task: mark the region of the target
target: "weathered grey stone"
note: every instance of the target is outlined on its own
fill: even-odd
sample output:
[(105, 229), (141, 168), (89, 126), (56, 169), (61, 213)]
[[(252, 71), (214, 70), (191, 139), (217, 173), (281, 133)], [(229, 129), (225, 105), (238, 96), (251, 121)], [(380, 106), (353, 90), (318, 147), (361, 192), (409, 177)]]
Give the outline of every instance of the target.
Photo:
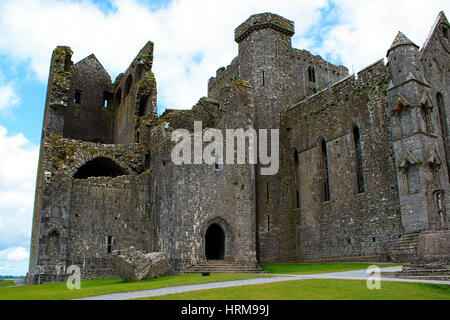
[[(153, 43), (148, 42), (131, 63), (128, 69), (113, 81), (93, 54), (75, 64), (71, 61), (72, 51), (67, 47), (57, 47), (52, 56), (37, 181), (29, 273), (30, 282), (60, 280), (68, 265), (79, 265), (83, 279), (114, 277), (118, 275), (111, 253), (118, 248), (134, 247), (141, 252), (166, 252), (171, 272), (187, 272), (209, 260), (222, 259), (230, 263), (253, 267), (256, 263), (391, 260), (412, 261), (417, 258), (419, 245), (425, 256), (449, 250), (444, 241), (424, 236), (418, 241), (422, 232), (448, 230), (450, 226), (450, 182), (449, 63), (449, 24), (442, 11), (421, 50), (401, 33), (387, 52), (388, 64), (382, 58), (351, 77), (346, 67), (335, 65), (306, 51), (292, 48), (291, 38), (295, 31), (293, 22), (271, 13), (253, 15), (236, 29), (237, 55), (227, 67), (220, 67), (208, 83), (208, 94), (189, 110), (166, 110), (160, 117), (156, 113), (156, 82), (153, 72)], [(260, 164), (210, 165), (175, 165), (171, 160), (173, 131), (179, 128), (194, 131), (194, 121), (201, 121), (204, 129), (280, 129), (280, 161), (278, 174), (262, 176)]]
[(138, 281), (146, 279), (155, 278), (162, 276), (167, 275), (169, 271), (169, 266), (167, 256), (166, 254), (161, 252), (143, 253), (133, 247), (123, 250), (117, 250), (113, 252), (114, 261), (117, 267), (118, 272), (123, 281)]

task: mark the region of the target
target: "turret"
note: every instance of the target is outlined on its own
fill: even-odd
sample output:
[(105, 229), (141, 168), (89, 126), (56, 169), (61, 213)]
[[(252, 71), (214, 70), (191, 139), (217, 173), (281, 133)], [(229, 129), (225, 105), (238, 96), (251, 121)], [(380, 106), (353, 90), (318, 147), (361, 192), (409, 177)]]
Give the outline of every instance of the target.
[(406, 37), (402, 32), (399, 31), (395, 39), (387, 53), (388, 60), (388, 64), (390, 68), (393, 82), (394, 85), (398, 85), (403, 83), (408, 80), (414, 79), (425, 83), (423, 67), (420, 61), (419, 47)]

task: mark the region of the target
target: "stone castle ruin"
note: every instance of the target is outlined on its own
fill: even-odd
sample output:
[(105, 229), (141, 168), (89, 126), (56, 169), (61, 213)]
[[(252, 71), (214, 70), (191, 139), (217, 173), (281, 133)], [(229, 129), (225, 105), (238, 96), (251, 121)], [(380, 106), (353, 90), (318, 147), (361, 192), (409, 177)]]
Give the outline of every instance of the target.
[[(201, 98), (191, 110), (167, 110), (158, 117), (156, 82), (152, 69), (154, 44), (148, 42), (125, 71), (114, 82), (93, 54), (74, 65), (70, 47), (57, 47), (52, 54), (43, 126), (37, 181), (28, 282), (37, 283), (63, 280), (68, 266), (79, 265), (83, 279), (117, 277), (111, 252), (133, 247), (142, 252), (161, 252), (166, 253), (172, 274), (208, 270), (215, 262), (218, 268), (243, 272), (257, 270), (259, 263), (284, 262), (386, 261), (449, 260), (450, 251), (449, 184), (450, 180), (449, 89), (449, 23), (442, 11), (422, 49), (399, 32), (387, 53), (387, 65), (382, 58), (355, 75), (349, 75), (347, 68), (335, 65), (306, 51), (292, 48), (293, 22), (272, 13), (254, 14), (234, 31), (239, 53), (226, 68), (221, 67), (208, 83), (208, 96)], [(260, 175), (260, 164), (224, 164), (176, 165), (171, 162), (172, 132), (180, 128), (194, 131), (194, 121), (202, 121), (203, 129), (280, 129), (280, 165), (277, 175)]]

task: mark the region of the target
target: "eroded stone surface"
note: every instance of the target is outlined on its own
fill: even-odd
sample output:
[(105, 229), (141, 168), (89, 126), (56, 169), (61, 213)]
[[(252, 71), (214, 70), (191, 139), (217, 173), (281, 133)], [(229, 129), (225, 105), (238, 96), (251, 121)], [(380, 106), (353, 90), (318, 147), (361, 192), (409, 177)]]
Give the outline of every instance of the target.
[(169, 271), (169, 266), (167, 256), (166, 254), (161, 252), (143, 253), (133, 247), (123, 250), (118, 250), (113, 252), (114, 261), (117, 267), (118, 272), (121, 278), (125, 281), (138, 281), (146, 279), (155, 278), (162, 276), (167, 275)]

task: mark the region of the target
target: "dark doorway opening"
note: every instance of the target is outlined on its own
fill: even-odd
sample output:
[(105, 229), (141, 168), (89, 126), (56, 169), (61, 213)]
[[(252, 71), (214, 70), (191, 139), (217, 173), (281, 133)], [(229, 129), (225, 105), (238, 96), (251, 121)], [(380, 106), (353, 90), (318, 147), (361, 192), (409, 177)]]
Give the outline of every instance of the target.
[(212, 224), (207, 230), (205, 236), (205, 252), (207, 260), (223, 260), (224, 258), (225, 240), (225, 236), (223, 231), (221, 227), (216, 224)]

